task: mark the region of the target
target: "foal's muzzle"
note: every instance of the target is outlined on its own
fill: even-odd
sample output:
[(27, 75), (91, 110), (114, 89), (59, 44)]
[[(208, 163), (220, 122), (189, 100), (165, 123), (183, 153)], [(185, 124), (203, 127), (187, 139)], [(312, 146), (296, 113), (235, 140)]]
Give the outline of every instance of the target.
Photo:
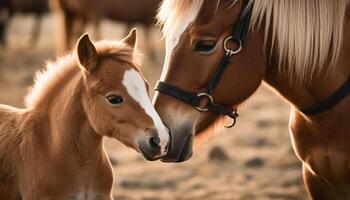
[(150, 161), (154, 161), (159, 159), (166, 155), (168, 152), (169, 143), (164, 147), (161, 146), (163, 145), (161, 140), (156, 129), (150, 129), (146, 131), (149, 132), (149, 136), (139, 139), (138, 142), (139, 148), (142, 154), (145, 158), (146, 159)]
[(161, 159), (162, 162), (183, 162), (191, 158), (193, 153), (192, 147), (193, 145), (193, 140), (194, 136), (193, 131), (193, 127), (191, 126), (183, 126), (185, 127), (181, 128), (177, 131), (170, 131), (171, 139), (170, 146), (168, 150), (168, 154)]

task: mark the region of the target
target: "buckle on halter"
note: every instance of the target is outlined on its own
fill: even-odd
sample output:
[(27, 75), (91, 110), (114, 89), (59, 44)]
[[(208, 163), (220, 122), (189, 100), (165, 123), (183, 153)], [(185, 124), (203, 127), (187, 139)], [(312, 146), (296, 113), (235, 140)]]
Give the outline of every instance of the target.
[[(236, 39), (232, 36), (227, 37), (224, 41), (224, 46), (223, 44), (224, 50), (225, 50), (227, 55), (231, 56), (239, 53), (242, 49), (242, 41), (240, 39)], [(238, 45), (237, 49), (229, 49), (228, 46), (228, 42), (231, 41), (231, 40), (236, 43), (238, 43), (239, 47)]]
[(223, 127), (227, 128), (231, 128), (234, 127), (237, 121), (237, 119), (235, 118), (239, 117), (239, 114), (237, 113), (237, 109), (234, 109), (232, 113), (227, 116), (229, 117), (233, 120), (232, 121), (230, 125), (226, 125)]
[(199, 103), (203, 101), (201, 100), (203, 100), (207, 99), (208, 101), (204, 107), (200, 107), (200, 105), (195, 107), (198, 111), (202, 112), (206, 112), (209, 111), (208, 105), (214, 102), (214, 100), (212, 96), (210, 94), (206, 93), (200, 93), (195, 96), (199, 98)]

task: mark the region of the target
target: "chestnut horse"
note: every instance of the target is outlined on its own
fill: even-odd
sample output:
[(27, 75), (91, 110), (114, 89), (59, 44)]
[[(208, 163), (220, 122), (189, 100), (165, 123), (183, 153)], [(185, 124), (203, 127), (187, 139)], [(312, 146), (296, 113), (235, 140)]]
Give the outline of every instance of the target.
[(0, 45), (6, 45), (5, 35), (7, 26), (8, 26), (14, 14), (20, 13), (29, 14), (34, 14), (35, 18), (34, 24), (31, 35), (31, 44), (34, 45), (38, 42), (39, 36), (42, 20), (42, 16), (49, 11), (49, 5), (48, 0), (1, 0), (0, 5)]
[(56, 63), (50, 64), (46, 70), (40, 73), (32, 90), (26, 100), (27, 109), (19, 109), (3, 105), (0, 106), (0, 199), (12, 200), (22, 199), (112, 199), (113, 172), (103, 144), (103, 137), (107, 136), (115, 139), (143, 154), (146, 159), (155, 160), (166, 154), (169, 140), (168, 130), (161, 122), (149, 98), (147, 85), (136, 67), (138, 63), (138, 55), (134, 48), (136, 34), (133, 30), (130, 35), (121, 42), (112, 42), (104, 41), (93, 44), (87, 35), (82, 36), (77, 45), (76, 55), (72, 54), (60, 59)]
[(192, 154), (192, 143), (194, 135), (211, 127), (220, 116), (229, 116), (235, 123), (237, 107), (255, 92), (263, 81), (277, 92), (291, 105), (290, 124), (290, 134), (295, 153), (302, 162), (304, 180), (311, 198), (316, 199), (350, 199), (350, 94), (350, 23), (350, 6), (348, 0), (327, 1), (323, 0), (306, 1), (302, 0), (164, 0), (159, 15), (166, 41), (166, 56), (161, 80), (156, 87), (158, 91), (155, 95), (154, 104), (163, 121), (170, 130), (171, 144), (167, 156), (162, 159), (166, 162), (180, 162), (189, 159)]
[[(109, 19), (118, 22), (122, 22), (130, 26), (134, 24), (140, 24), (144, 26), (146, 30), (146, 38), (149, 38), (150, 31), (154, 24), (157, 10), (161, 0), (98, 0), (100, 1), (92, 0), (51, 0), (53, 3), (53, 7), (59, 17), (60, 23), (59, 22), (60, 29), (58, 49), (58, 53), (62, 54), (69, 50), (71, 46), (72, 39), (78, 35), (80, 35), (87, 21), (93, 22), (97, 26), (102, 19)], [(147, 48), (152, 45), (149, 40), (148, 40)]]

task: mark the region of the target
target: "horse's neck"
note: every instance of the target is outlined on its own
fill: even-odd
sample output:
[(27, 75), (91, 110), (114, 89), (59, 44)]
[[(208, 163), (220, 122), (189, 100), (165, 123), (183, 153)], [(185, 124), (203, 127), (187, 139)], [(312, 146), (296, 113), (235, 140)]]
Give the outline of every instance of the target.
[(60, 92), (56, 93), (47, 110), (50, 122), (50, 136), (52, 140), (52, 147), (56, 152), (66, 151), (81, 161), (87, 161), (96, 158), (96, 156), (100, 156), (103, 150), (103, 144), (102, 137), (96, 133), (91, 126), (85, 114), (82, 104), (81, 99), (83, 88), (81, 75), (79, 73), (70, 80)]
[(293, 78), (288, 74), (279, 73), (278, 67), (275, 65), (268, 66), (267, 74), (265, 78), (265, 82), (271, 86), (285, 98), (295, 106), (298, 108), (308, 108), (316, 104), (325, 99), (331, 95), (347, 81), (350, 77), (350, 60), (348, 52), (350, 52), (350, 37), (348, 37), (350, 34), (350, 20), (348, 17), (345, 24), (343, 46), (341, 50), (339, 58), (335, 65), (329, 67), (329, 71), (324, 73), (319, 77), (315, 77), (311, 80), (309, 84), (297, 85), (295, 80), (290, 80)]

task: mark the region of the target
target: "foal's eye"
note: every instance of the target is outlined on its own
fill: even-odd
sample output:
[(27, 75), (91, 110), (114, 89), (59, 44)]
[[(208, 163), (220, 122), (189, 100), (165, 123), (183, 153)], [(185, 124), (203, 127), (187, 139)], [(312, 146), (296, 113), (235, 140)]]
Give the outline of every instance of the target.
[(216, 45), (216, 41), (212, 40), (201, 40), (195, 43), (193, 48), (195, 51), (202, 52), (208, 52), (213, 50), (214, 49)]
[(124, 100), (122, 96), (118, 95), (108, 95), (106, 98), (106, 99), (110, 105), (114, 106), (118, 106), (122, 104), (123, 104)]

